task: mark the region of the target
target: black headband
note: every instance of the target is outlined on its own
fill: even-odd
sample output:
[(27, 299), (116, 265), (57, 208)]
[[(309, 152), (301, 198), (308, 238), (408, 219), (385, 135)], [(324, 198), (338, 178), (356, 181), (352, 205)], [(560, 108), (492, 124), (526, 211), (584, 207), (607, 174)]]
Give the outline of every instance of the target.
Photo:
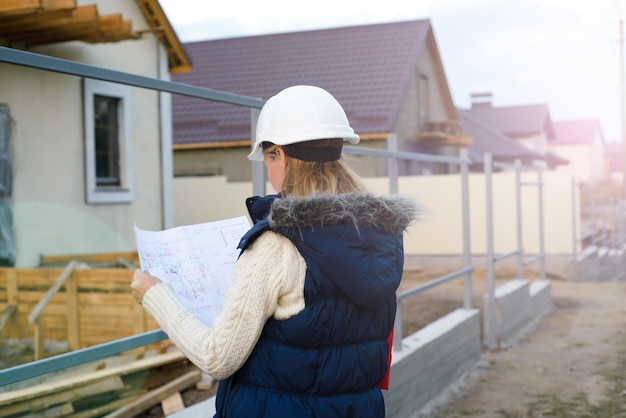
[(292, 144), (284, 145), (282, 147), (287, 156), (308, 162), (321, 162), (336, 161), (340, 159), (343, 145), (343, 139), (339, 138), (333, 138), (331, 139), (324, 139), (301, 142)]

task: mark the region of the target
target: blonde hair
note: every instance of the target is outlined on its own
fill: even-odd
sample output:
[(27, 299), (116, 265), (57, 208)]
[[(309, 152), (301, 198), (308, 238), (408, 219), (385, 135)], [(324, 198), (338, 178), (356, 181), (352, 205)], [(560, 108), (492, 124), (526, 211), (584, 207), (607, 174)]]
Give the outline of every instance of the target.
[(313, 194), (341, 194), (359, 191), (365, 191), (365, 187), (359, 177), (341, 160), (326, 162), (307, 162), (293, 158), (289, 158), (289, 163), (286, 170), (281, 193), (283, 197), (292, 196), (298, 198)]
[[(289, 162), (285, 171), (281, 193), (282, 197), (290, 196), (299, 198), (314, 194), (341, 194), (355, 192), (366, 192), (367, 190), (364, 184), (358, 175), (341, 159), (335, 161), (319, 162), (311, 162), (303, 161), (289, 156)], [(271, 153), (281, 146), (269, 143), (264, 143), (266, 144), (263, 148), (264, 153)]]

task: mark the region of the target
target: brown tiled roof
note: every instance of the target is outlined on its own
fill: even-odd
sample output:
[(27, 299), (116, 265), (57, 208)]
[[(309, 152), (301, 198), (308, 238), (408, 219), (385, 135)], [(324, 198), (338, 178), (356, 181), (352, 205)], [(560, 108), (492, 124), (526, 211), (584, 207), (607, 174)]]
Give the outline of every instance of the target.
[(473, 105), (468, 111), (470, 115), (483, 122), (504, 134), (512, 138), (519, 138), (545, 132), (548, 140), (553, 140), (555, 136), (548, 108), (546, 104), (511, 106), (502, 106), (494, 107), (489, 104)]
[(600, 124), (598, 120), (594, 119), (584, 119), (580, 120), (573, 120), (555, 121), (553, 124), (555, 131), (555, 141), (552, 143), (556, 145), (563, 144), (587, 144), (592, 142), (597, 132), (601, 132)]
[[(267, 99), (289, 85), (308, 84), (323, 87), (333, 94), (343, 106), (355, 131), (363, 137), (383, 136), (393, 131), (400, 107), (418, 57), (432, 31), (429, 19), (248, 37), (188, 43), (184, 45), (194, 65), (192, 73), (172, 75), (173, 81), (249, 96)], [(235, 144), (239, 145), (250, 140), (250, 109), (174, 95), (173, 103), (174, 145), (179, 147)]]

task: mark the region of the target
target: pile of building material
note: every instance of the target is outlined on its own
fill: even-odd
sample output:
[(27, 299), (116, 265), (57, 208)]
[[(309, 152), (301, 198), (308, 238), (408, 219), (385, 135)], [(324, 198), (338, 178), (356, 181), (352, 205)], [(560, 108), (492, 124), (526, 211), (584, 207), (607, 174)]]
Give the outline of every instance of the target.
[(180, 392), (201, 382), (203, 378), (201, 371), (188, 360), (178, 350), (174, 349), (160, 353), (150, 352), (143, 354), (129, 353), (85, 364), (55, 373), (0, 387), (0, 416), (7, 418), (18, 417), (74, 417), (78, 418), (97, 417), (133, 417), (161, 403), (165, 415), (181, 410), (185, 407)]

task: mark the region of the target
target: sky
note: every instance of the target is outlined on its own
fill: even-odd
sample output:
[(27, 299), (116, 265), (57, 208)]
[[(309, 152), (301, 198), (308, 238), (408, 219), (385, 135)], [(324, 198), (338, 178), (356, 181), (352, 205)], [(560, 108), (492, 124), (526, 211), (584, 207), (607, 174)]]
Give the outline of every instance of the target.
[(579, 119), (598, 119), (606, 142), (622, 141), (622, 103), (626, 94), (622, 85), (623, 62), (620, 23), (626, 16), (626, 0), (376, 0), (320, 0), (305, 2), (289, 0), (236, 0), (213, 2), (202, 0), (159, 0), (182, 43), (189, 42), (419, 19), (430, 19), (454, 103), (459, 108), (470, 108), (472, 93), (491, 92), (493, 106), (507, 106), (547, 104), (552, 121)]

